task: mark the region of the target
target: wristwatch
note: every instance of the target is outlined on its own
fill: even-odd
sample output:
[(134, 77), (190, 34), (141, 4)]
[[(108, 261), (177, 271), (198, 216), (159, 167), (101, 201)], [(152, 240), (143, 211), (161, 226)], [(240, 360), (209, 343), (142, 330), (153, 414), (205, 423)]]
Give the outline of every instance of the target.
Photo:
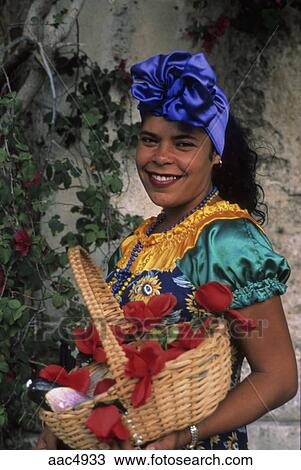
[(189, 450), (193, 450), (198, 442), (199, 438), (199, 434), (197, 426), (193, 425), (190, 425), (189, 428), (191, 436), (191, 442), (185, 447)]

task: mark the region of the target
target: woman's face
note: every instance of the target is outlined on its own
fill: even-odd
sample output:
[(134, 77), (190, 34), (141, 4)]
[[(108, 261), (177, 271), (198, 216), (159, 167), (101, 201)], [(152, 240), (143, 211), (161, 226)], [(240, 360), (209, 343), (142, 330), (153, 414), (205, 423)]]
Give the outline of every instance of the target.
[(215, 152), (211, 160), (209, 158), (212, 151), (212, 143), (205, 131), (179, 122), (169, 121), (162, 117), (148, 115), (143, 121), (136, 153), (136, 164), (140, 178), (150, 198), (155, 204), (164, 208), (167, 212), (180, 216), (184, 215), (199, 203), (212, 189), (211, 175), (212, 167), (220, 161), (220, 157)]

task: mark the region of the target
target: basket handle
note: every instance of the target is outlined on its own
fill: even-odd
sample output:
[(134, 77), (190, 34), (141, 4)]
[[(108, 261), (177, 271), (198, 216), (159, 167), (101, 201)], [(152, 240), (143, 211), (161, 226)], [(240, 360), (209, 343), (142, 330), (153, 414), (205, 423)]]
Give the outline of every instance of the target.
[(119, 392), (120, 398), (128, 398), (129, 394), (125, 385), (129, 381), (124, 375), (124, 367), (127, 361), (126, 355), (116, 338), (111, 329), (110, 324), (124, 323), (124, 316), (123, 312), (104, 279), (101, 269), (95, 265), (89, 253), (82, 246), (76, 246), (68, 249), (68, 257), (75, 281), (79, 289), (87, 307), (93, 322), (98, 332), (106, 354), (109, 367), (115, 380)]

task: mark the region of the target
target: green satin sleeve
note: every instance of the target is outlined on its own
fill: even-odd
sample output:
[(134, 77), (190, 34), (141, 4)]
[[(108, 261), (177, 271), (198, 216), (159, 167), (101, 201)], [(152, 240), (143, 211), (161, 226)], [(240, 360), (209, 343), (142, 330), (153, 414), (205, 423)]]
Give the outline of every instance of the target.
[(235, 219), (217, 220), (208, 225), (201, 233), (194, 248), (188, 251), (182, 259), (177, 261), (177, 265), (195, 287), (210, 281), (216, 281), (226, 284), (233, 290), (233, 301), (231, 308), (242, 308), (257, 302), (262, 302), (275, 295), (282, 295), (286, 290), (286, 282), (290, 274), (290, 268), (285, 258), (275, 252), (267, 236), (251, 221), (245, 218)]

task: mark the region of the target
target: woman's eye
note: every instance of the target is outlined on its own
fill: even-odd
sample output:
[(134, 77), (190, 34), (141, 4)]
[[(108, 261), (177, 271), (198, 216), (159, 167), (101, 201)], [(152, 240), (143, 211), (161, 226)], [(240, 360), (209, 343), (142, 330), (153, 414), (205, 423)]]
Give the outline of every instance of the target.
[(177, 145), (177, 147), (181, 148), (185, 148), (194, 147), (194, 144), (191, 142), (179, 142), (175, 145)]
[(156, 144), (156, 141), (154, 139), (147, 137), (141, 137), (140, 140), (143, 144), (148, 145), (152, 145)]

